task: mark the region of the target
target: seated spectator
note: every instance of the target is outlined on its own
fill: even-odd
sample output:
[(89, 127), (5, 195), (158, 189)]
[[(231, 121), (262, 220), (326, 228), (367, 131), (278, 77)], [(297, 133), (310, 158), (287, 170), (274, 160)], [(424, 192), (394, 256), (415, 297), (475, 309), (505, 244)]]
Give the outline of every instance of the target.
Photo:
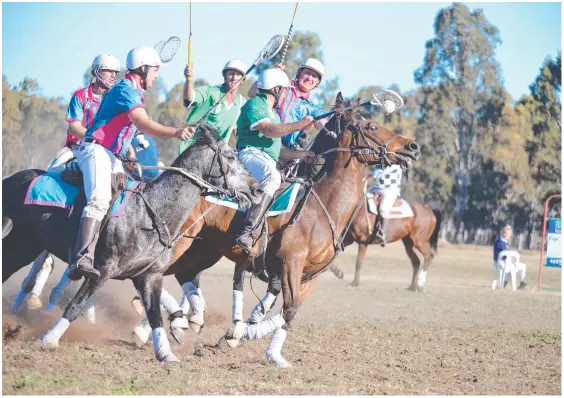
[[(496, 240), (494, 244), (493, 256), (494, 272), (494, 279), (497, 280), (498, 274), (498, 260), (499, 254), (503, 251), (509, 250), (509, 242), (511, 238), (512, 234), (512, 229), (510, 225), (506, 225), (502, 230), (500, 236)], [(526, 264), (519, 262), (515, 262), (516, 272), (520, 272), (520, 283), (517, 289), (523, 289), (526, 285), (525, 279), (526, 273)], [(502, 261), (511, 260), (506, 257), (501, 259)], [(506, 280), (503, 287), (499, 288), (504, 288), (508, 281)]]

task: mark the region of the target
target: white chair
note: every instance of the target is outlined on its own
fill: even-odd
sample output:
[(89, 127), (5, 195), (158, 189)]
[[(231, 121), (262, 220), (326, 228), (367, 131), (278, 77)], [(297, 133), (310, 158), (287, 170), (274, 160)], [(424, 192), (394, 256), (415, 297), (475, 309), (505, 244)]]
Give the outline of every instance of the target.
[(517, 288), (516, 284), (516, 280), (517, 266), (520, 262), (520, 256), (518, 252), (514, 250), (504, 250), (499, 253), (497, 261), (498, 276), (497, 280), (494, 280), (492, 284), (492, 288), (495, 289), (497, 288), (502, 289), (504, 288), (506, 274), (509, 273), (511, 274), (511, 278), (512, 288), (514, 292)]

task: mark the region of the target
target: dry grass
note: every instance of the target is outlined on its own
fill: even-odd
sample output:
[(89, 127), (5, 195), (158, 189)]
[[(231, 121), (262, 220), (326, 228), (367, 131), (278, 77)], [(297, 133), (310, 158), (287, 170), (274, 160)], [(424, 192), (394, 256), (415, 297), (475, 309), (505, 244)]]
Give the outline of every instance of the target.
[[(224, 354), (215, 345), (230, 323), (232, 265), (224, 261), (201, 276), (209, 309), (202, 335), (189, 334), (186, 343), (172, 348), (183, 363), (170, 367), (155, 362), (151, 345), (137, 350), (130, 341), (130, 332), (137, 319), (129, 305), (133, 290), (130, 282), (111, 281), (100, 293), (98, 317), (100, 324), (93, 327), (81, 319), (72, 325), (57, 351), (41, 350), (37, 341), (60, 314), (28, 313), (16, 320), (4, 314), (3, 369), (3, 394), (246, 394), (326, 394), (330, 395), (361, 394), (409, 395), (414, 394), (561, 394), (561, 275), (559, 269), (545, 269), (543, 285), (549, 289), (538, 293), (527, 291), (491, 291), (491, 248), (464, 246), (443, 246), (429, 272), (425, 292), (421, 294), (405, 291), (412, 274), (402, 246), (394, 244), (385, 249), (370, 247), (359, 288), (351, 288), (331, 274), (323, 274), (317, 289), (301, 309), (289, 333), (283, 354), (294, 366), (290, 369), (276, 369), (268, 366), (264, 355), (268, 341), (253, 341)], [(352, 246), (338, 258), (348, 281), (352, 279), (356, 246)], [(4, 287), (3, 298), (4, 311), (10, 303), (24, 275), (20, 271)], [(539, 253), (524, 253), (521, 259), (529, 265), (529, 289), (536, 280)], [(169, 291), (178, 297), (181, 291), (172, 277), (165, 282)], [(245, 304), (248, 312), (256, 302), (247, 284)], [(252, 281), (259, 297), (264, 291), (263, 284)], [(45, 289), (43, 300), (50, 291)]]

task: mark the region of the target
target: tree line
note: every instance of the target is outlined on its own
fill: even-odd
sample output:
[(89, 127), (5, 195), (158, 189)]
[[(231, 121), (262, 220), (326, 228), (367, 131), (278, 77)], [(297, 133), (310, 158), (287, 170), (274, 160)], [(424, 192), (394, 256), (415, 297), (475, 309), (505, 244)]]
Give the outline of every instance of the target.
[[(425, 43), (423, 63), (414, 72), (415, 89), (403, 92), (397, 85), (371, 85), (359, 88), (350, 98), (371, 98), (372, 94), (389, 87), (403, 96), (405, 105), (400, 111), (385, 117), (375, 108), (361, 109), (361, 116), (414, 139), (422, 146), (422, 158), (404, 177), (402, 193), (405, 198), (419, 200), (441, 210), (444, 219), (441, 236), (451, 242), (462, 243), (491, 244), (502, 225), (511, 224), (515, 230), (513, 244), (520, 248), (539, 248), (545, 199), (550, 195), (561, 191), (561, 52), (546, 58), (529, 87), (529, 93), (513, 100), (504, 87), (501, 69), (494, 54), (501, 41), (499, 30), (488, 21), (482, 10), (470, 10), (466, 5), (455, 3), (438, 11), (434, 23), (434, 36)], [(39, 82), (27, 77), (14, 86), (10, 84), (7, 77), (2, 75), (3, 116), (2, 125), (3, 177), (28, 167), (45, 169), (64, 143), (67, 126), (64, 117), (69, 98), (49, 98), (42, 95)], [(155, 86), (144, 95), (147, 112), (154, 120), (167, 125), (182, 125), (190, 110), (183, 107), (182, 92), (183, 80), (168, 89), (157, 79)], [(314, 57), (324, 61), (320, 37), (314, 32), (299, 31), (294, 33), (287, 52), (286, 71), (291, 79), (304, 58)], [(315, 98), (326, 110), (331, 108), (339, 87), (339, 79), (323, 79), (320, 87), (315, 90)], [(174, 140), (157, 140), (163, 163), (170, 164), (178, 155), (178, 143)], [(254, 80), (250, 78), (242, 84), (240, 91), (245, 97)], [(551, 208), (551, 215), (560, 215), (560, 204)], [(217, 80), (213, 84), (221, 83), (221, 66), (218, 66)], [(204, 79), (196, 79), (195, 86), (209, 84)], [(90, 82), (88, 69), (84, 75), (85, 86)], [(256, 73), (269, 66), (263, 64)]]

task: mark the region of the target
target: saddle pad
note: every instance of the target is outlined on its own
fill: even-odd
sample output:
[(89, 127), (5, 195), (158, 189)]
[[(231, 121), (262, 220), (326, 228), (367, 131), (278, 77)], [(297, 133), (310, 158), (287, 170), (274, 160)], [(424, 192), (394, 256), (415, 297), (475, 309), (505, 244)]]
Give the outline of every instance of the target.
[[(24, 203), (25, 204), (63, 208), (69, 210), (72, 208), (81, 188), (70, 184), (64, 181), (59, 173), (47, 173), (35, 178), (31, 183), (28, 189)], [(118, 217), (124, 213), (126, 204), (130, 199), (132, 192), (128, 191), (122, 191), (112, 207), (112, 216)], [(139, 185), (140, 181), (127, 180), (126, 187), (130, 189), (134, 189)]]
[[(391, 219), (402, 218), (413, 217), (414, 215), (412, 208), (406, 200), (400, 198), (401, 202), (401, 206), (394, 206), (388, 214), (381, 215), (385, 218)], [(368, 210), (372, 213), (378, 216), (378, 207), (374, 202), (373, 198), (366, 196), (367, 206)]]
[[(301, 184), (297, 183), (293, 183), (289, 186), (276, 197), (271, 205), (267, 214), (267, 217), (271, 217), (290, 212), (296, 200)], [(239, 211), (246, 211), (243, 209), (239, 208), (237, 200), (226, 199), (213, 195), (205, 196), (205, 200), (218, 205), (235, 209)]]

